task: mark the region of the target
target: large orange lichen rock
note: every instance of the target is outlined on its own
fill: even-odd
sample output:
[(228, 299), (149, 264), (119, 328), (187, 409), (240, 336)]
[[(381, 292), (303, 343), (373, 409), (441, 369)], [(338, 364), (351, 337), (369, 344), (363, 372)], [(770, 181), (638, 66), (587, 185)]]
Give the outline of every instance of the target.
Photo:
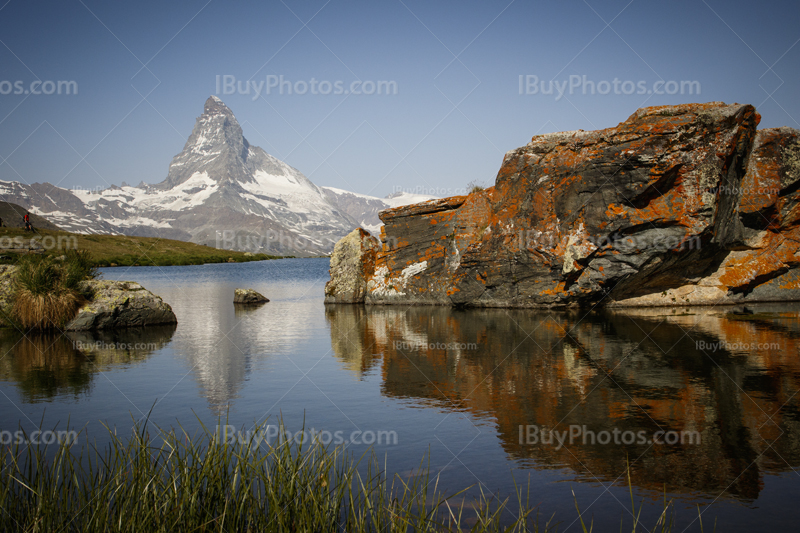
[(373, 275), (367, 279), (365, 303), (415, 303), (496, 307), (533, 307), (589, 304), (634, 305), (664, 305), (800, 298), (800, 287), (796, 275), (798, 240), (798, 131), (786, 128), (756, 132), (760, 117), (751, 105), (714, 103), (642, 108), (615, 128), (591, 132), (578, 131), (535, 136), (529, 144), (506, 154), (494, 187), (468, 195), (383, 211), (382, 249), (376, 255)]

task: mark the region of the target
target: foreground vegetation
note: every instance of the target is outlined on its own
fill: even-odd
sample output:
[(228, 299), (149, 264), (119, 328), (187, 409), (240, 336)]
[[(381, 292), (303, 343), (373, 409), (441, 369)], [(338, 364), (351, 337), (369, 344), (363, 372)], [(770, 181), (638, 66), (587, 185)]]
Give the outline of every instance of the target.
[[(103, 267), (114, 266), (164, 266), (230, 262), (245, 262), (279, 258), (283, 257), (264, 254), (247, 254), (243, 252), (224, 250), (182, 241), (151, 237), (136, 237), (117, 235), (83, 235), (60, 231), (37, 229), (36, 235), (19, 228), (0, 228), (0, 245), (23, 241), (28, 242), (33, 236), (39, 244), (45, 244), (45, 253), (60, 256), (65, 250), (76, 248), (88, 252), (95, 266)], [(0, 251), (4, 255), (2, 263), (14, 263), (20, 254)]]
[[(511, 532), (556, 531), (553, 519), (541, 524), (524, 491), (518, 490), (515, 499), (498, 500), (481, 492), (474, 501), (464, 503), (464, 491), (446, 497), (438, 487), (438, 478), (431, 478), (424, 463), (413, 478), (387, 480), (374, 456), (363, 464), (339, 448), (324, 447), (318, 443), (279, 442), (270, 444), (253, 439), (241, 443), (212, 433), (206, 428), (198, 435), (188, 435), (184, 430), (148, 433), (146, 426), (135, 425), (131, 436), (124, 439), (109, 429), (110, 443), (106, 448), (83, 448), (65, 441), (50, 448), (34, 445), (27, 449), (19, 444), (0, 448), (0, 525), (1, 531), (276, 531), (319, 532), (504, 531)], [(670, 531), (673, 525), (666, 515), (671, 506), (667, 502), (654, 528), (643, 528), (631, 493), (633, 530)], [(252, 435), (265, 435), (263, 426), (254, 428)], [(579, 522), (584, 532), (593, 529), (580, 518)]]
[(69, 250), (57, 258), (51, 255), (26, 254), (19, 259), (12, 283), (13, 290), (12, 305), (9, 313), (11, 320), (24, 329), (40, 329), (63, 328), (66, 323), (74, 317), (80, 306), (84, 304), (87, 296), (81, 292), (81, 282), (96, 278), (97, 272), (87, 251)]

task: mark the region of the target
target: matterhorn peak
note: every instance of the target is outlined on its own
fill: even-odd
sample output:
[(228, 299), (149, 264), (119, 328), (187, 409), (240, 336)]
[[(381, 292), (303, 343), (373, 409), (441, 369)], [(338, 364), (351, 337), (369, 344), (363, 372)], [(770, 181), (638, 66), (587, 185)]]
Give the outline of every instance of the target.
[(171, 164), (167, 178), (158, 188), (169, 189), (188, 180), (197, 173), (204, 173), (215, 182), (234, 181), (246, 181), (250, 180), (246, 166), (250, 147), (243, 135), (242, 129), (231, 110), (217, 97), (212, 95), (205, 101), (203, 113), (197, 119), (195, 125), (180, 154), (176, 155)]
[(204, 115), (209, 114), (225, 114), (233, 116), (232, 112), (221, 99), (214, 95), (211, 95), (206, 101), (204, 105)]
[(241, 127), (233, 113), (221, 99), (213, 95), (208, 97), (181, 152), (173, 157), (166, 180), (154, 185), (111, 187), (100, 192), (85, 190), (68, 191), (48, 184), (29, 186), (16, 183), (0, 182), (7, 198), (55, 218), (59, 225), (73, 231), (96, 233), (116, 233), (187, 240), (225, 249), (298, 255), (315, 255), (332, 252), (333, 244), (359, 224), (331, 202), (324, 190), (314, 184), (298, 170), (246, 141)]
[(158, 203), (161, 210), (169, 208), (185, 216), (192, 211), (198, 217), (200, 212), (207, 225), (192, 226), (191, 232), (214, 235), (220, 228), (221, 221), (250, 220), (253, 229), (264, 231), (265, 224), (271, 224), (295, 235), (305, 235), (312, 239), (308, 246), (320, 250), (329, 250), (338, 238), (350, 231), (356, 222), (341, 214), (329, 201), (324, 191), (308, 180), (301, 172), (267, 153), (261, 148), (250, 145), (243, 135), (242, 129), (232, 112), (218, 97), (212, 95), (205, 101), (203, 114), (197, 118), (194, 128), (181, 153), (173, 158), (166, 180), (154, 187), (163, 192), (163, 200)]

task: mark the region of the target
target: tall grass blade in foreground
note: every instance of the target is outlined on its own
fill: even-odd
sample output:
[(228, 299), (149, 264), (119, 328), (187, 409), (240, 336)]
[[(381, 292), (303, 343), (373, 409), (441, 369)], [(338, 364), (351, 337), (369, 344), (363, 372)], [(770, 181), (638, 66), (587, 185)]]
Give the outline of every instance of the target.
[(248, 440), (238, 442), (205, 429), (197, 435), (189, 435), (184, 429), (149, 433), (146, 426), (136, 425), (131, 436), (125, 440), (109, 429), (111, 443), (103, 449), (74, 446), (64, 443), (50, 447), (12, 445), (0, 450), (0, 531), (220, 531), (373, 532), (448, 531), (540, 531), (520, 493), (518, 510), (510, 508), (507, 501), (497, 501), (481, 493), (472, 505), (452, 503), (461, 493), (446, 497), (438, 488), (438, 478), (431, 478), (426, 467), (408, 480), (396, 477), (389, 483), (374, 456), (362, 463), (339, 448), (328, 448), (317, 442), (263, 442), (265, 426), (256, 427)]
[[(438, 477), (431, 477), (424, 460), (415, 475), (407, 479), (396, 476), (389, 482), (375, 457), (356, 459), (339, 447), (326, 447), (317, 442), (266, 441), (269, 425), (256, 426), (243, 440), (205, 428), (191, 436), (183, 429), (149, 433), (146, 425), (135, 424), (131, 436), (124, 439), (109, 428), (110, 444), (102, 449), (65, 442), (49, 447), (16, 445), (0, 447), (0, 531), (121, 532), (153, 531), (158, 532), (206, 531), (245, 532), (431, 532), (436, 531), (507, 532), (557, 532), (552, 516), (541, 529), (529, 503), (530, 485), (527, 493), (516, 486), (516, 505), (486, 495), (482, 488), (472, 503), (464, 501), (465, 490), (446, 496), (438, 487)], [(664, 500), (664, 509), (653, 528), (642, 528), (641, 506), (637, 509), (631, 488), (632, 531), (672, 531), (671, 502)], [(587, 527), (576, 501), (578, 527), (585, 533), (594, 530), (593, 520)], [(278, 436), (286, 434), (282, 424), (278, 424)]]

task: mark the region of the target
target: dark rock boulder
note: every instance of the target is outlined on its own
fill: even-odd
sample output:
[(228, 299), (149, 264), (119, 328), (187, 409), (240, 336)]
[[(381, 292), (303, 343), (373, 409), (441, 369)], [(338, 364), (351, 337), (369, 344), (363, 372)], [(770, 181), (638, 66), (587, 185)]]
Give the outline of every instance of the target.
[(93, 280), (84, 282), (83, 292), (91, 295), (90, 301), (79, 310), (75, 318), (66, 325), (65, 330), (72, 331), (95, 330), (146, 326), (153, 325), (176, 324), (177, 319), (170, 306), (160, 298), (137, 283), (128, 281)]
[(733, 218), (738, 224), (739, 239), (715, 270), (695, 283), (680, 286), (657, 293), (615, 302), (617, 306), (690, 304), (733, 304), (742, 302), (800, 300), (800, 212), (800, 133), (790, 128), (775, 128), (758, 131), (749, 159), (746, 174), (735, 192), (740, 198)]
[(234, 292), (234, 304), (260, 304), (269, 302), (268, 298), (253, 289), (245, 289), (237, 288)]

